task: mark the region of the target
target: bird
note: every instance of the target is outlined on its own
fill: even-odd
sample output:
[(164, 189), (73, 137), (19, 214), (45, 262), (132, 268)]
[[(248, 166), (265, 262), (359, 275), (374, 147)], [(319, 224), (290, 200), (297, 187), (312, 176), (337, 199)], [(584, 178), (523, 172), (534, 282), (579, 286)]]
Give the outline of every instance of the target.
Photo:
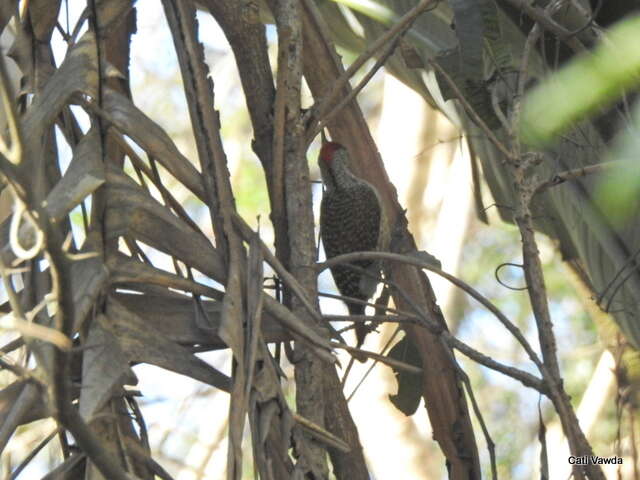
[[(379, 195), (375, 187), (363, 179), (355, 175), (351, 169), (349, 153), (344, 146), (336, 142), (323, 141), (318, 160), (324, 187), (320, 211), (320, 233), (327, 260), (342, 254), (364, 251), (381, 251), (385, 239), (384, 231), (383, 210)], [(363, 270), (350, 269), (348, 264), (339, 264), (330, 268), (334, 281), (341, 295), (365, 301), (372, 297), (379, 282), (381, 266), (379, 261), (369, 260), (358, 260), (349, 263)], [(364, 323), (356, 323), (355, 329), (356, 339), (356, 347), (360, 348), (369, 329)], [(345, 300), (350, 315), (365, 315), (365, 305)]]

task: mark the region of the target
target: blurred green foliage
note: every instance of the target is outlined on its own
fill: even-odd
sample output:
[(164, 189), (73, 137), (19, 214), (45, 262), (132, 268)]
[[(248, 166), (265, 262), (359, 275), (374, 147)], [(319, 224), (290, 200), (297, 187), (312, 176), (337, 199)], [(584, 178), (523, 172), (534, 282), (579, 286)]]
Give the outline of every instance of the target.
[(393, 11), (380, 2), (369, 0), (331, 0), (336, 3), (341, 4), (354, 10), (364, 14), (384, 24), (390, 24), (397, 20), (397, 17)]
[(571, 128), (577, 122), (586, 118), (620, 97), (624, 92), (640, 84), (640, 15), (622, 21), (604, 34), (598, 47), (579, 56), (560, 71), (554, 73), (527, 95), (523, 107), (521, 134), (523, 141), (535, 146), (541, 146), (550, 142), (557, 136)]
[[(623, 130), (609, 155), (609, 159), (619, 162), (603, 178), (596, 192), (596, 197), (606, 210), (612, 222), (618, 225), (622, 226), (630, 216), (636, 214), (640, 206), (640, 102), (636, 102), (631, 123), (627, 129)], [(636, 47), (640, 52), (640, 47)]]

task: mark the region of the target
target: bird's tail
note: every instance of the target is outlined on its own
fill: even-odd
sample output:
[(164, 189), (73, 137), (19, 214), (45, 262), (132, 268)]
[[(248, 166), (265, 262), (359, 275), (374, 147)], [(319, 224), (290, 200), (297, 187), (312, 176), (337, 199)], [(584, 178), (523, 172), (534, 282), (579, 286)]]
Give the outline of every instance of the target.
[[(357, 322), (355, 325), (356, 345), (356, 349), (361, 347), (368, 332), (368, 329), (364, 322)], [(350, 315), (364, 315), (366, 306), (361, 304), (352, 303), (348, 303), (348, 309)]]

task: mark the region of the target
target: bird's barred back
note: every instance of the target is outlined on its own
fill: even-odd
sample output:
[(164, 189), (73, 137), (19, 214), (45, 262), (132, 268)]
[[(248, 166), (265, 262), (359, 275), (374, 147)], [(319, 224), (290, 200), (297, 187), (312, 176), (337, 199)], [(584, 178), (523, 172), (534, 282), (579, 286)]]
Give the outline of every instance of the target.
[(321, 223), (323, 227), (322, 237), (328, 259), (340, 253), (349, 253), (359, 251), (370, 251), (376, 249), (379, 235), (381, 212), (377, 197), (372, 187), (364, 183), (350, 188), (336, 191), (331, 194), (323, 197), (321, 205)]
[[(371, 251), (377, 249), (380, 227), (381, 213), (378, 199), (372, 187), (365, 183), (348, 188), (335, 191), (331, 194), (323, 196), (321, 207), (322, 240), (327, 258), (332, 258), (336, 255), (361, 251)], [(337, 266), (331, 269), (336, 284), (341, 294), (364, 299), (368, 297), (360, 291), (360, 279), (362, 274), (344, 266)], [(366, 269), (373, 261), (367, 260), (352, 262), (359, 267)]]

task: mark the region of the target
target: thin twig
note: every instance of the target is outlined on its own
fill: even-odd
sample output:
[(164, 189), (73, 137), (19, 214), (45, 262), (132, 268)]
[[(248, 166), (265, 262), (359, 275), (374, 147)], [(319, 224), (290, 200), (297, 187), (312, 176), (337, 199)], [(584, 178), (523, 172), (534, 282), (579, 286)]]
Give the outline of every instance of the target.
[(20, 129), (18, 127), (18, 118), (13, 100), (15, 96), (11, 89), (11, 83), (8, 76), (5, 61), (5, 54), (0, 54), (0, 101), (5, 114), (4, 117), (6, 120), (10, 138), (10, 146), (5, 143), (3, 134), (0, 134), (0, 152), (14, 165), (18, 165), (21, 163), (23, 154), (22, 149), (22, 141)]
[(412, 373), (418, 374), (422, 373), (422, 369), (410, 364), (373, 352), (349, 346), (349, 345), (332, 342), (334, 347), (343, 349), (355, 356), (362, 357), (366, 357), (374, 359), (378, 362), (383, 363), (396, 368), (402, 370)]
[(60, 432), (60, 428), (56, 428), (41, 441), (36, 447), (32, 449), (29, 453), (23, 460), (12, 472), (8, 480), (16, 480), (22, 472), (39, 452)]
[(319, 292), (318, 296), (333, 299), (340, 300), (344, 302), (354, 303), (371, 307), (379, 308), (383, 311), (387, 312), (394, 315), (403, 316), (410, 318), (414, 317), (414, 315), (408, 312), (401, 310), (396, 309), (392, 307), (387, 306), (383, 306), (379, 304), (362, 300), (357, 298), (343, 295), (327, 293), (328, 292)]
[(455, 94), (457, 100), (459, 100), (463, 107), (474, 121), (481, 129), (498, 150), (509, 160), (513, 160), (514, 158), (512, 152), (497, 138), (493, 132), (487, 125), (479, 114), (475, 110), (468, 101), (456, 83), (444, 69), (434, 60), (428, 58), (428, 62), (432, 67), (433, 69), (438, 71), (448, 84)]
[(371, 321), (382, 323), (416, 323), (420, 321), (419, 317), (414, 316), (394, 315), (323, 315), (322, 318), (326, 321), (352, 322), (359, 323)]
[(543, 192), (549, 188), (559, 185), (565, 182), (585, 176), (596, 174), (606, 171), (620, 164), (620, 161), (616, 161), (614, 160), (568, 170), (555, 174), (547, 180), (541, 182), (533, 188), (533, 196)]
[[(333, 117), (341, 112), (363, 89), (382, 66), (384, 66), (389, 57), (394, 53), (399, 43), (411, 27), (414, 21), (423, 10), (414, 15), (390, 40), (384, 51), (379, 56), (374, 65), (360, 81), (338, 104), (325, 114), (321, 113), (318, 119), (318, 123), (316, 127), (309, 126), (309, 131), (306, 136), (306, 142), (308, 146), (318, 134), (318, 133), (324, 129)], [(337, 91), (337, 85), (333, 91)]]
[(540, 473), (541, 479), (549, 479), (548, 460), (548, 455), (546, 437), (546, 427), (544, 423), (540, 406), (540, 398), (538, 404), (538, 416), (539, 424), (538, 435), (538, 439), (540, 443)]
[(567, 30), (552, 19), (547, 11), (541, 8), (536, 6), (528, 0), (506, 0), (517, 8), (523, 11), (533, 20), (542, 26), (546, 30), (553, 34), (565, 43), (576, 52), (583, 52), (585, 49), (584, 45), (577, 39), (573, 36), (573, 32)]
[(472, 348), (455, 337), (447, 331), (443, 331), (439, 334), (449, 346), (457, 350), (472, 360), (481, 365), (518, 381), (525, 386), (533, 389), (542, 394), (549, 396), (550, 391), (544, 379), (541, 379), (521, 369), (503, 364), (491, 358)]
[[(291, 274), (271, 251), (265, 243), (260, 238), (260, 243), (262, 254), (267, 262), (280, 278), (291, 290), (319, 326), (324, 324), (321, 313), (313, 305), (309, 299), (303, 288), (295, 277)], [(243, 239), (248, 242), (255, 233), (242, 217), (236, 213), (232, 218), (235, 225)], [(331, 334), (338, 340), (344, 343), (344, 341), (330, 325), (329, 328)]]
[[(498, 478), (495, 448), (495, 444), (490, 434), (480, 408), (474, 394), (470, 379), (464, 370), (455, 362), (457, 372), (461, 378), (472, 405), (473, 410), (480, 425), (487, 445), (487, 449), (489, 453), (492, 477), (492, 480), (497, 480)], [(452, 360), (455, 361), (454, 357)]]
[[(541, 372), (544, 380), (550, 378), (546, 368), (519, 329), (492, 303), (474, 289), (461, 280), (443, 271), (431, 264), (420, 260), (415, 257), (383, 252), (360, 252), (337, 256), (325, 262), (316, 264), (317, 269), (322, 270), (337, 264), (343, 264), (355, 270), (360, 270), (355, 266), (349, 264), (353, 261), (367, 259), (383, 259), (405, 263), (429, 270), (441, 276), (462, 289), (478, 301), (495, 315), (498, 319), (520, 343), (531, 359)], [(468, 357), (480, 364), (504, 374), (519, 381), (524, 385), (544, 394), (549, 394), (549, 388), (544, 381), (524, 371), (500, 363), (467, 345), (452, 335), (445, 329), (433, 323), (425, 313), (394, 284), (385, 279), (385, 283), (392, 285), (400, 296), (412, 307), (421, 320), (421, 326), (426, 327), (430, 332), (444, 340), (450, 348), (455, 348)]]
[(339, 78), (335, 82), (330, 93), (306, 112), (303, 118), (304, 125), (309, 125), (312, 119), (320, 120), (324, 116), (324, 112), (332, 105), (342, 93), (343, 87), (345, 87), (350, 79), (358, 70), (362, 66), (388, 43), (407, 29), (421, 13), (437, 2), (439, 0), (421, 0), (421, 2), (411, 9), (394, 24), (390, 29), (369, 45)]
[[(376, 366), (378, 362), (374, 358), (374, 361), (361, 378), (352, 391), (347, 397), (347, 402), (350, 402), (360, 387), (366, 379)], [(394, 331), (381, 350), (380, 354), (384, 355), (393, 342), (397, 336), (402, 330), (399, 326)]]
[(514, 159), (521, 159), (521, 147), (519, 135), (512, 132), (519, 132), (520, 122), (521, 106), (525, 88), (528, 77), (529, 67), (529, 61), (531, 53), (536, 43), (541, 35), (540, 23), (535, 23), (531, 29), (524, 44), (521, 62), (519, 70), (516, 94), (513, 99), (509, 130), (512, 134)]
[(336, 448), (346, 453), (350, 452), (350, 447), (341, 439), (337, 437), (318, 425), (295, 412), (291, 412), (294, 420), (317, 440), (331, 447)]
[(543, 366), (541, 361), (520, 330), (493, 304), (481, 294), (472, 287), (456, 277), (445, 272), (434, 265), (420, 260), (418, 258), (404, 255), (382, 252), (359, 252), (334, 257), (330, 260), (317, 264), (316, 268), (320, 271), (335, 265), (366, 259), (379, 259), (395, 261), (413, 265), (433, 272), (446, 279), (464, 291), (475, 299), (496, 316), (501, 323), (507, 328), (523, 347), (532, 361), (539, 369)]
[[(549, 396), (559, 417), (573, 456), (587, 456), (592, 454), (592, 450), (580, 426), (575, 412), (564, 388), (557, 356), (557, 346), (550, 312), (544, 276), (537, 243), (534, 233), (533, 217), (531, 211), (531, 200), (534, 192), (529, 168), (535, 160), (535, 156), (521, 156), (519, 141), (514, 143), (514, 157), (507, 167), (508, 172), (515, 189), (517, 202), (515, 206), (514, 220), (519, 229), (522, 242), (523, 268), (530, 302), (536, 325), (545, 371), (540, 370), (549, 389)], [(603, 472), (597, 465), (589, 464), (584, 467), (588, 476), (594, 479), (604, 480)], [(579, 480), (585, 477), (582, 469), (574, 464), (572, 473)], [(532, 44), (536, 35), (529, 35)], [(523, 85), (525, 75), (520, 80)], [(522, 68), (526, 73), (526, 64)], [(553, 9), (553, 3), (548, 7)]]
[(4, 416), (0, 429), (0, 452), (4, 452), (6, 445), (18, 426), (20, 425), (25, 415), (33, 406), (42, 392), (40, 391), (39, 386), (32, 382), (25, 382), (19, 394)]

